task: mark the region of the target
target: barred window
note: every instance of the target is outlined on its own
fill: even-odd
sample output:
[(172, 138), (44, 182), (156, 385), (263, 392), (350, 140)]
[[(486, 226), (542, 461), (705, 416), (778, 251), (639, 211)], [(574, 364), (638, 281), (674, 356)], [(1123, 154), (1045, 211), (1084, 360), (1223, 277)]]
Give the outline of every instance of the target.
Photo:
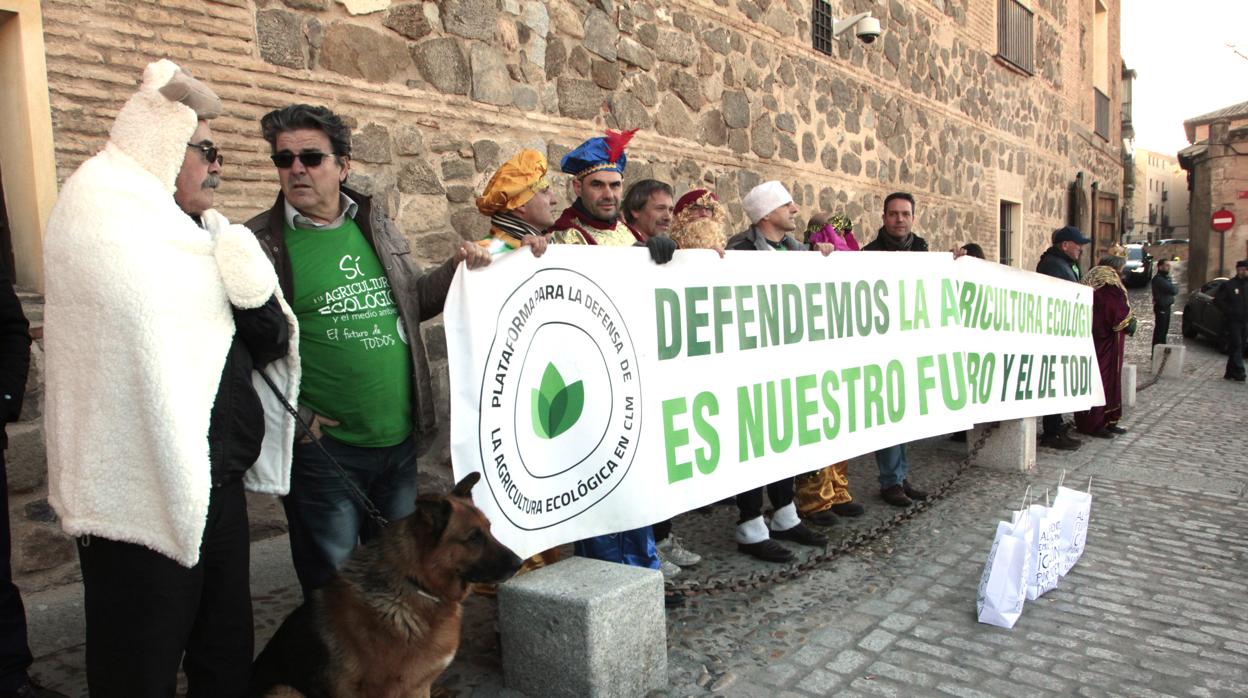
[(1030, 75), (1034, 72), (1033, 12), (1016, 0), (998, 0), (998, 56), (1007, 62)]
[(815, 50), (828, 55), (832, 54), (832, 42), (833, 18), (829, 0), (812, 0), (812, 45)]

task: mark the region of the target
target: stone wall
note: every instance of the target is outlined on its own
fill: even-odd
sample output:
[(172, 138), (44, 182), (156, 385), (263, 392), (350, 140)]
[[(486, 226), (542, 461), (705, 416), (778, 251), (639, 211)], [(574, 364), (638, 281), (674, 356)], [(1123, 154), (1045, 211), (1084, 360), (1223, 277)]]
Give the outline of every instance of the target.
[[(240, 220), (270, 204), (278, 185), (257, 125), (264, 112), (294, 101), (327, 104), (346, 117), (355, 131), (352, 184), (378, 199), (396, 219), (424, 263), (444, 259), (461, 239), (479, 238), (487, 227), (471, 202), (497, 164), (523, 146), (546, 151), (553, 162), (583, 139), (609, 128), (641, 128), (631, 147), (628, 181), (655, 176), (682, 190), (699, 184), (715, 187), (743, 228), (739, 199), (754, 183), (775, 177), (788, 184), (804, 216), (816, 209), (849, 214), (867, 239), (873, 238), (885, 194), (909, 189), (918, 197), (917, 228), (939, 250), (973, 240), (996, 253), (999, 198), (1022, 204), (1023, 234), (1016, 263), (1029, 268), (1067, 214), (1067, 185), (1080, 170), (1106, 192), (1121, 193), (1119, 117), (1113, 114), (1108, 142), (1093, 134), (1091, 3), (1080, 0), (1035, 0), (1036, 71), (1028, 77), (995, 58), (997, 0), (843, 0), (833, 5), (839, 16), (870, 9), (881, 22), (883, 34), (868, 47), (847, 34), (828, 57), (811, 49), (811, 0), (690, 0), (683, 2), (587, 0), (451, 0), (399, 2), (384, 0), (132, 0), (44, 0), (45, 37), (59, 176), (63, 178), (103, 144), (111, 120), (150, 60), (168, 56), (213, 86), (224, 99), (229, 113), (212, 124), (227, 159), (218, 207)], [(445, 342), (436, 324), (424, 328), (435, 358), (441, 417), (446, 422)], [(1110, 75), (1120, 75), (1117, 0), (1110, 0)], [(1110, 104), (1120, 104), (1117, 80), (1111, 82)]]

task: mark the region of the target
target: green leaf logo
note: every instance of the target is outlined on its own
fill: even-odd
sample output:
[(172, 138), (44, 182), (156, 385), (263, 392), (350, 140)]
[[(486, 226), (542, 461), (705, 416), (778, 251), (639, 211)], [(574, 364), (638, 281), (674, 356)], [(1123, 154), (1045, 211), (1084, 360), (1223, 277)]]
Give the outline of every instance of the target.
[(584, 388), (581, 380), (566, 386), (564, 380), (553, 363), (549, 363), (543, 375), (540, 388), (532, 390), (532, 416), (534, 430), (540, 438), (552, 439), (567, 431), (575, 424), (581, 415), (584, 404)]

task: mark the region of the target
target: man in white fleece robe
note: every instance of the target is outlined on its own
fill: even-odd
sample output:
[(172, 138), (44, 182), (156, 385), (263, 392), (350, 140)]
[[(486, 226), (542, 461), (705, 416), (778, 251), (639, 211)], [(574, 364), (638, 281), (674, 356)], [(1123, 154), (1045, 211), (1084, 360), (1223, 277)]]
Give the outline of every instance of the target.
[(121, 109), (104, 150), (86, 162), (66, 181), (50, 219), (45, 241), (47, 398), (46, 418), (50, 498), (66, 532), (77, 537), (85, 591), (88, 687), (92, 696), (169, 697), (175, 694), (179, 664), (186, 671), (189, 697), (226, 698), (245, 695), (253, 649), (248, 527), (244, 487), (282, 495), (288, 488), (293, 423), (255, 373), (264, 369), (294, 403), (299, 379), (296, 326), (277, 289), (277, 278), (251, 233), (210, 209), (222, 162), (206, 120), (220, 113), (220, 101), (206, 88), (166, 59), (147, 66), (141, 88)]

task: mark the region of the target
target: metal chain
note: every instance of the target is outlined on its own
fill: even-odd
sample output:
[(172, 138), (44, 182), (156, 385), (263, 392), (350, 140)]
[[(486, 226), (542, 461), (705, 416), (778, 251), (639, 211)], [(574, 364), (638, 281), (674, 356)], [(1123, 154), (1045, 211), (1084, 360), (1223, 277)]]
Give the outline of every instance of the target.
[(685, 596), (708, 595), (764, 589), (774, 584), (798, 577), (872, 541), (923, 511), (929, 506), (953, 490), (963, 474), (971, 465), (991, 434), (999, 427), (999, 423), (992, 423), (987, 426), (972, 445), (967, 456), (963, 458), (953, 476), (929, 493), (928, 499), (922, 500), (873, 526), (853, 533), (835, 544), (827, 547), (822, 551), (801, 559), (773, 568), (766, 572), (756, 572), (743, 577), (727, 579), (715, 579), (704, 582), (697, 580), (668, 582), (665, 587), (667, 594), (680, 593)]
[(328, 451), (309, 426), (299, 415), (297, 410), (286, 399), (282, 392), (264, 370), (256, 371), (270, 388), (284, 408), (301, 428), (306, 436), (319, 448), (323, 455), (335, 469), (352, 497), (363, 507), (367, 515), (380, 527), (385, 527), (390, 523), (362, 490), (360, 490), (344, 469)]
[(1166, 346), (1163, 350), (1163, 356), (1162, 361), (1158, 369), (1150, 380), (1136, 387), (1137, 393), (1146, 389), (1157, 383), (1162, 376), (1167, 362), (1172, 352), (1170, 347)]

